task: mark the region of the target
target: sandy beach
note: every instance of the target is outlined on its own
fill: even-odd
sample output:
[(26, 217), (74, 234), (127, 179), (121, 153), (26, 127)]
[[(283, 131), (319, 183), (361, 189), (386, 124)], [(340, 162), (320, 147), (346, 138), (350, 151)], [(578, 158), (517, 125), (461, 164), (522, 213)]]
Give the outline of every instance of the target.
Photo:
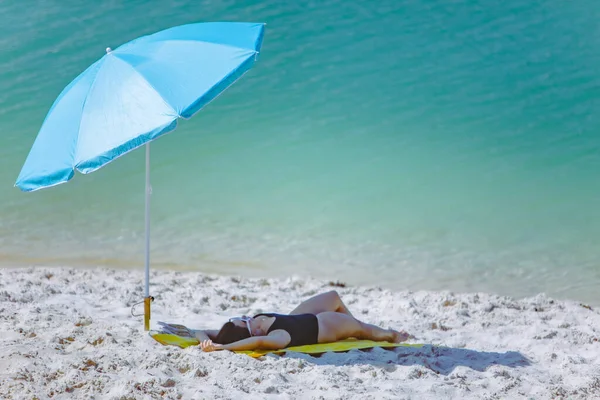
[[(142, 299), (142, 270), (48, 268), (0, 269), (0, 395), (7, 399), (134, 399), (157, 398), (180, 399), (351, 399), (440, 399), (455, 398), (508, 399), (600, 399), (600, 315), (596, 309), (575, 301), (557, 301), (542, 295), (522, 300), (480, 293), (395, 292), (376, 287), (347, 287), (299, 276), (283, 280), (239, 278), (188, 272), (156, 271), (151, 272), (151, 293), (156, 299), (153, 306), (152, 327), (159, 321), (180, 323), (192, 328), (217, 328), (231, 316), (266, 311), (287, 312), (304, 299), (316, 293), (336, 289), (357, 317), (367, 322), (407, 330), (417, 337), (410, 342), (426, 344), (420, 348), (378, 349), (325, 354), (319, 357), (291, 353), (282, 357), (271, 355), (256, 359), (229, 352), (202, 353), (196, 346), (184, 349), (158, 344), (143, 329), (143, 318), (132, 316), (131, 306)], [(144, 310), (138, 306), (133, 311), (138, 314)]]

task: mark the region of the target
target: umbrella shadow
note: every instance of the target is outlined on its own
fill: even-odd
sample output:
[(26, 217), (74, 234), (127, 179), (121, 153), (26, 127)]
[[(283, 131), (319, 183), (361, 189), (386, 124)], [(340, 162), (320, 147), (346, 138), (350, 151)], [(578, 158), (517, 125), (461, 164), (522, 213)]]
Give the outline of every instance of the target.
[(317, 355), (312, 355), (290, 352), (286, 353), (285, 357), (303, 359), (317, 365), (334, 365), (338, 366), (368, 364), (380, 367), (420, 365), (431, 370), (437, 374), (448, 375), (453, 372), (456, 367), (462, 366), (482, 372), (492, 365), (499, 365), (513, 368), (530, 366), (531, 362), (528, 358), (519, 352), (513, 351), (501, 352), (485, 352), (461, 348), (456, 348), (428, 345), (424, 345), (420, 347), (400, 347), (388, 349), (378, 348), (366, 350), (353, 350), (343, 353), (336, 353), (330, 352)]

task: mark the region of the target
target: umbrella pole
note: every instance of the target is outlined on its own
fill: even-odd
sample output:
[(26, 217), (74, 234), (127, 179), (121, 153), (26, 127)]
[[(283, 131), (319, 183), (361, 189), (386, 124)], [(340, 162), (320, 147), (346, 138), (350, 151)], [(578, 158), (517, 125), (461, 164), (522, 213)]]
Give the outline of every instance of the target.
[(149, 331), (150, 327), (150, 304), (153, 299), (149, 294), (149, 272), (150, 264), (149, 260), (150, 252), (150, 198), (151, 194), (150, 177), (150, 144), (149, 141), (146, 145), (146, 156), (145, 179), (145, 287), (144, 310), (144, 327), (145, 331)]

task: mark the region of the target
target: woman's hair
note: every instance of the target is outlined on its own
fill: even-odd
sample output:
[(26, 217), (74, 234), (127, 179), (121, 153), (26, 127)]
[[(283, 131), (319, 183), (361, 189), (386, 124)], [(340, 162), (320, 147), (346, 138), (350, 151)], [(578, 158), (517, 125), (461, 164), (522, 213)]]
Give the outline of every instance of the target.
[(248, 329), (245, 327), (240, 327), (236, 325), (232, 322), (226, 322), (223, 326), (218, 333), (214, 342), (220, 344), (227, 344), (231, 343), (248, 338), (250, 335)]

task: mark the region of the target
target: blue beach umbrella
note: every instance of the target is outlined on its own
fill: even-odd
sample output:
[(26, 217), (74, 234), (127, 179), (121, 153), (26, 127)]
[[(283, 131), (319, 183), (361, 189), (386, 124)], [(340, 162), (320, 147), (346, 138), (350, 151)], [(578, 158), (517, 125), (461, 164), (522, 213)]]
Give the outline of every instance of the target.
[(46, 117), (15, 184), (22, 191), (32, 191), (66, 182), (73, 177), (76, 170), (84, 174), (91, 173), (119, 157), (146, 144), (145, 281), (145, 329), (149, 330), (150, 311), (149, 278), (149, 243), (150, 179), (149, 170), (151, 141), (175, 129), (179, 118), (188, 119), (237, 80), (255, 64), (262, 44), (264, 23), (209, 22), (178, 26), (136, 39), (112, 50), (108, 47), (105, 54), (71, 82), (58, 96)]

